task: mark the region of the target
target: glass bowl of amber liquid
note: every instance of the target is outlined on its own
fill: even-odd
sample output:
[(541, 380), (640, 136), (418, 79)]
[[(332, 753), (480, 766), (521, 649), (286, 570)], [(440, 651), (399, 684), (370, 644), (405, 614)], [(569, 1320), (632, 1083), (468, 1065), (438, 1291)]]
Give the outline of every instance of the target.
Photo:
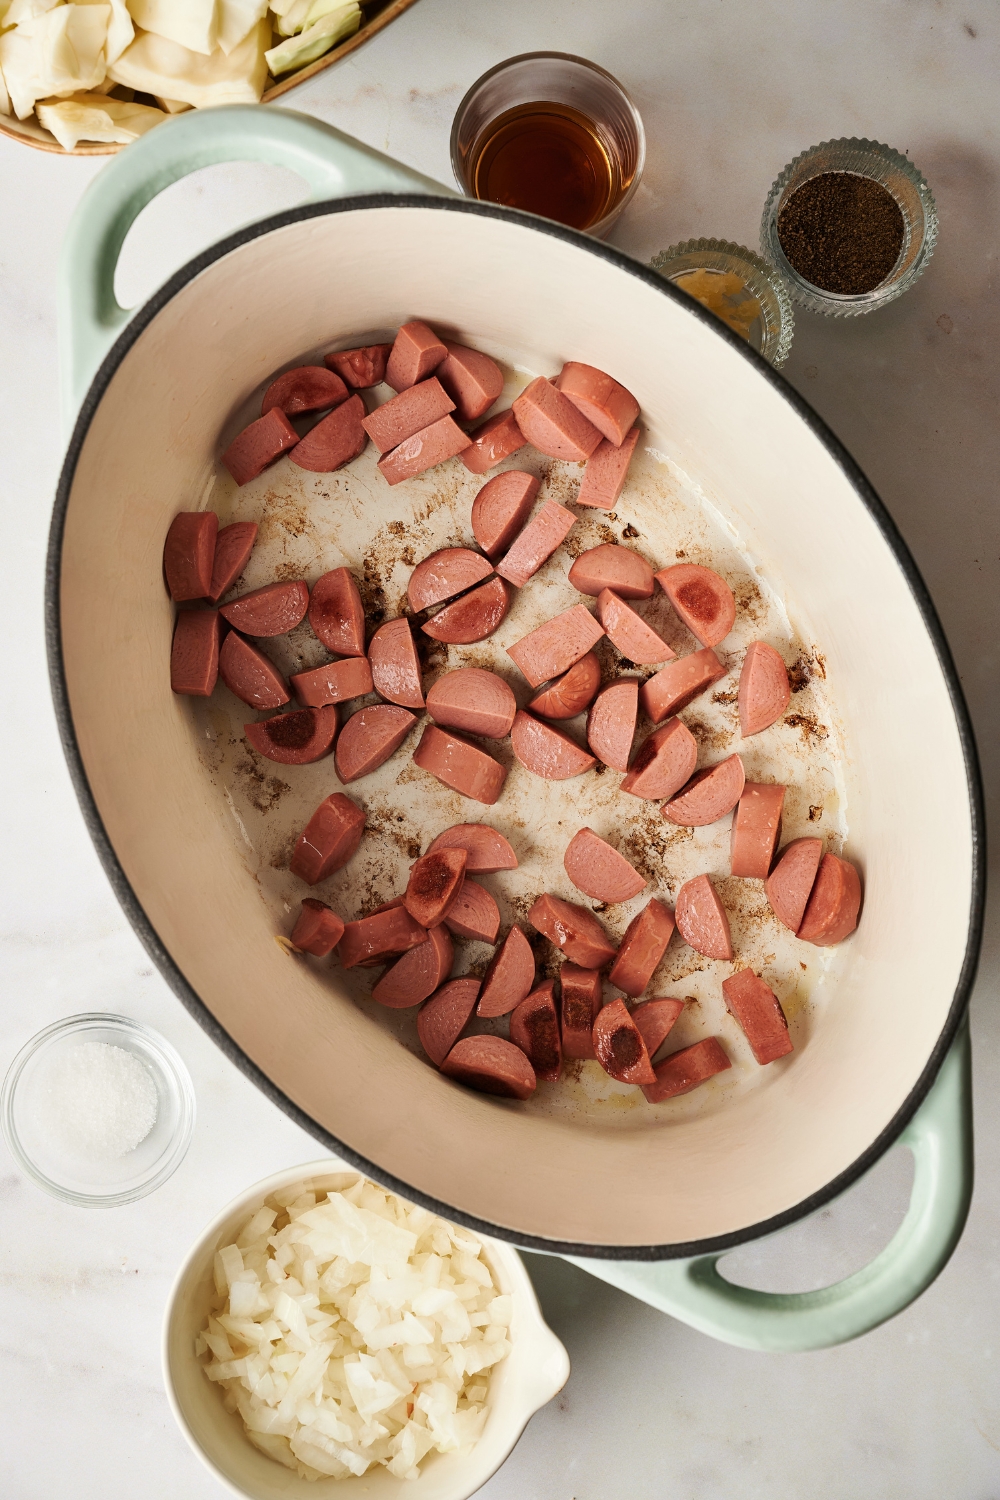
[(789, 294), (773, 267), (748, 248), (714, 238), (686, 241), (656, 255), (650, 263), (655, 270), (702, 304), (755, 349), (776, 369), (785, 363), (790, 349), (795, 326)]

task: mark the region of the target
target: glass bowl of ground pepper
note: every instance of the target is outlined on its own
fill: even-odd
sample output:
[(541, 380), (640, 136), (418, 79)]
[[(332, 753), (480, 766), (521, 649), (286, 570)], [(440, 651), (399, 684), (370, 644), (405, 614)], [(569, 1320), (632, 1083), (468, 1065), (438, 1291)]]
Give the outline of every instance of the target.
[(712, 237), (678, 243), (654, 257), (650, 265), (712, 312), (777, 368), (784, 364), (791, 347), (794, 325), (791, 301), (779, 275), (762, 258), (745, 247)]
[(780, 271), (796, 301), (813, 311), (836, 317), (855, 316), (875, 310), (908, 290), (926, 268), (936, 243), (938, 222), (934, 200), (926, 181), (906, 157), (885, 145), (863, 139), (849, 138), (821, 143), (796, 157), (774, 181), (761, 222), (761, 251)]

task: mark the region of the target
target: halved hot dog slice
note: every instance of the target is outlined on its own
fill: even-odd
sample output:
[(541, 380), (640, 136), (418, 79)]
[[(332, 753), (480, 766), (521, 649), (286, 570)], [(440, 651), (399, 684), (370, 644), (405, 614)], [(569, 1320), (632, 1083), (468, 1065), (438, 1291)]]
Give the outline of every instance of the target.
[(401, 954), (427, 941), (428, 935), (401, 904), (389, 906), (367, 917), (345, 924), (345, 930), (338, 947), (338, 958), (345, 969), (376, 960)]
[(448, 352), (444, 344), (424, 322), (414, 320), (401, 326), (391, 349), (385, 369), (385, 380), (395, 391), (400, 392), (425, 379), (437, 369), (447, 356)]
[(586, 364), (571, 361), (564, 364), (555, 384), (599, 431), (604, 439), (619, 447), (635, 422), (639, 412), (639, 403), (625, 387), (604, 372)]
[(715, 571), (703, 566), (686, 563), (660, 570), (655, 575), (681, 620), (704, 647), (711, 647), (720, 643), (734, 626), (736, 610), (734, 596), (728, 584)]
[(407, 887), (403, 900), (407, 910), (424, 928), (429, 929), (441, 923), (464, 880), (467, 855), (463, 849), (440, 849), (417, 859), (410, 869)]
[(568, 574), (569, 581), (578, 591), (597, 598), (605, 589), (611, 590), (619, 599), (646, 599), (652, 597), (655, 585), (652, 567), (641, 555), (631, 549), (614, 544), (603, 544), (581, 554), (573, 563)]
[(621, 999), (615, 999), (600, 1011), (594, 1023), (593, 1037), (596, 1056), (605, 1072), (618, 1081), (635, 1085), (653, 1084), (655, 1077), (643, 1037)]
[(379, 460), (377, 467), (389, 484), (394, 485), (421, 474), (452, 457), (456, 456), (469, 446), (470, 439), (449, 414), (433, 422), (406, 439)]
[(404, 708), (393, 705), (380, 704), (358, 710), (350, 717), (342, 730), (336, 751), (335, 761), (337, 774), (342, 783), (349, 783), (376, 770), (397, 750), (417, 721), (416, 716)]
[(409, 623), (403, 616), (381, 625), (369, 642), (368, 657), (372, 681), (376, 691), (390, 702), (411, 709), (422, 709), (424, 705), (421, 670)]
[(466, 823), (452, 826), (436, 837), (429, 847), (428, 852), (447, 847), (465, 848), (467, 855), (466, 874), (490, 873), (519, 867), (516, 854), (506, 838), (489, 825), (478, 823)]
[(483, 551), (494, 561), (504, 554), (527, 522), (540, 482), (538, 478), (524, 471), (510, 470), (491, 478), (478, 492), (472, 504), (471, 523), (473, 534)]
[(450, 932), (457, 936), (489, 943), (495, 943), (500, 923), (499, 909), (493, 896), (481, 885), (466, 876), (458, 893), (447, 910), (444, 921)]
[(451, 644), (472, 644), (487, 638), (497, 630), (509, 611), (512, 599), (512, 592), (504, 580), (494, 577), (447, 606), (421, 627), (424, 632), (432, 638)]
[(799, 931), (822, 858), (822, 841), (817, 838), (800, 838), (789, 843), (781, 854), (765, 885), (766, 896), (773, 911), (780, 921), (793, 932)]
[(362, 425), (381, 455), (389, 452), (408, 438), (455, 410), (455, 404), (437, 378), (433, 376), (403, 391), (361, 419)]
[(601, 433), (549, 379), (539, 377), (532, 381), (514, 402), (512, 408), (518, 425), (526, 440), (541, 452), (553, 458), (584, 462), (601, 441)]
[(497, 739), (505, 738), (510, 732), (517, 709), (516, 699), (508, 684), (494, 672), (478, 668), (461, 668), (445, 674), (434, 683), (427, 695), (427, 710), (431, 717), (439, 724), (475, 735)]
[(328, 905), (314, 898), (304, 898), (301, 904), (301, 910), (290, 937), (291, 944), (301, 951), (320, 957), (328, 956), (338, 944), (344, 932), (344, 922)]
[(218, 516), (212, 511), (178, 513), (172, 520), (164, 542), (163, 564), (166, 581), (172, 600), (183, 602), (204, 598), (210, 595), (218, 530)]
[(601, 666), (594, 652), (589, 652), (566, 672), (552, 682), (527, 704), (530, 711), (548, 718), (561, 719), (574, 717), (583, 711), (592, 700), (600, 684)]
[(507, 1014), (529, 994), (535, 983), (535, 961), (530, 945), (522, 930), (515, 923), (494, 955), (485, 974), (477, 1012), (480, 1017), (489, 1018)]
[(520, 1002), (510, 1016), (510, 1041), (527, 1056), (537, 1077), (550, 1081), (557, 1081), (561, 1072), (562, 1054), (559, 1024), (553, 995), (554, 981), (545, 981)]
[(258, 476), (284, 453), (298, 445), (300, 437), (283, 412), (275, 408), (242, 430), (222, 455), (221, 460), (236, 482), (241, 487)]
[(629, 900), (645, 888), (648, 883), (623, 855), (587, 826), (577, 832), (567, 847), (564, 857), (564, 867), (568, 876), (577, 889), (594, 900), (610, 904)]
[(565, 733), (519, 709), (516, 715), (511, 732), (511, 747), (516, 758), (527, 770), (544, 779), (556, 781), (575, 777), (593, 768), (596, 760)]
[(230, 625), (244, 634), (267, 638), (287, 633), (299, 625), (305, 617), (309, 602), (309, 588), (303, 580), (265, 585), (219, 607), (220, 612)]
[(454, 957), (454, 950), (451, 937), (443, 926), (435, 926), (428, 932), (426, 941), (414, 946), (402, 955), (383, 975), (372, 989), (372, 999), (388, 1008), (402, 1009), (420, 1004), (444, 983), (450, 975)]
[(320, 642), (332, 653), (343, 656), (360, 657), (365, 655), (365, 616), (358, 586), (347, 567), (339, 567), (322, 575), (312, 588), (308, 610), (309, 624)]
[(745, 773), (742, 760), (737, 753), (716, 765), (697, 772), (678, 794), (665, 804), (661, 811), (664, 817), (677, 825), (689, 827), (709, 826), (731, 812), (741, 797), (745, 783)]
[(727, 1007), (745, 1034), (758, 1064), (765, 1065), (791, 1052), (794, 1048), (789, 1034), (787, 1021), (779, 1000), (765, 982), (749, 969), (743, 969), (723, 981), (722, 987)]
[(323, 366), (302, 366), (284, 372), (267, 387), (262, 400), (261, 415), (265, 415), (274, 408), (280, 409), (286, 416), (333, 407), (347, 399), (349, 392), (342, 378), (332, 370)]
[(696, 951), (711, 959), (728, 960), (734, 958), (728, 916), (719, 897), (707, 876), (703, 875), (683, 883), (678, 893), (674, 915), (676, 926), (685, 942)]
[(473, 1089), (500, 1096), (526, 1100), (536, 1089), (535, 1074), (526, 1055), (511, 1042), (495, 1036), (482, 1035), (459, 1039), (441, 1065), (442, 1072)]
[(472, 1014), (480, 988), (480, 981), (473, 977), (461, 977), (447, 982), (422, 1005), (417, 1017), (417, 1030), (419, 1039), (428, 1057), (439, 1067), (457, 1040)]
[(616, 951), (597, 919), (588, 910), (546, 893), (537, 899), (528, 913), (528, 921), (565, 954), (568, 959), (582, 968), (601, 969), (614, 959)]
[(746, 782), (733, 819), (731, 842), (731, 875), (740, 877), (766, 879), (770, 871), (781, 830), (782, 811), (786, 788), (780, 785)]
[(642, 1036), (649, 1056), (651, 1060), (669, 1033), (684, 1008), (684, 1000), (668, 997), (653, 998), (636, 1007), (631, 1014), (632, 1020)]
[(638, 713), (639, 683), (635, 678), (620, 678), (606, 686), (596, 698), (588, 714), (587, 737), (590, 747), (603, 763), (621, 772), (627, 772)]
[(326, 355), (324, 361), (327, 367), (336, 372), (352, 390), (368, 389), (382, 383), (385, 378), (387, 360), (393, 347), (390, 343), (334, 352)]
[(487, 805), (495, 804), (506, 778), (506, 769), (485, 752), (461, 737), (432, 725), (427, 725), (413, 756), (414, 763), (460, 794)]
[(219, 674), (228, 688), (246, 704), (262, 710), (277, 708), (289, 702), (290, 698), (284, 679), (267, 657), (235, 631), (230, 631), (222, 645), (219, 655)]
[(373, 676), (368, 660), (363, 657), (348, 657), (305, 672), (294, 674), (290, 679), (290, 683), (300, 703), (305, 706), (316, 707), (347, 701), (373, 692)]
[(457, 406), (460, 421), (474, 421), (482, 417), (498, 398), (503, 390), (504, 376), (500, 366), (485, 353), (444, 339), (447, 356), (437, 368), (436, 376)]
[(656, 968), (666, 952), (675, 925), (673, 916), (667, 907), (653, 897), (644, 909), (630, 923), (623, 937), (614, 963), (609, 973), (609, 981), (630, 996), (637, 997), (646, 989)]
[(726, 669), (710, 647), (672, 660), (642, 685), (641, 698), (643, 710), (654, 723), (658, 724), (671, 715), (678, 713), (711, 685), (725, 675)]
[(359, 847), (365, 828), (365, 815), (363, 810), (341, 793), (334, 793), (321, 802), (297, 840), (289, 867), (291, 873), (313, 886), (345, 866)]
[(829, 946), (838, 943), (856, 929), (861, 900), (860, 878), (855, 867), (847, 861), (828, 853), (823, 856), (798, 933), (799, 938), (819, 946)]
[(602, 441), (588, 459), (575, 503), (579, 506), (610, 510), (614, 508), (624, 486), (628, 471), (640, 434), (640, 429), (636, 425), (618, 447), (607, 440)]
[(672, 649), (629, 605), (606, 587), (597, 598), (597, 616), (613, 644), (627, 659), (636, 664), (652, 664), (671, 660), (675, 654)]
[(714, 1075), (731, 1067), (730, 1062), (717, 1038), (713, 1037), (699, 1042), (670, 1055), (654, 1069), (656, 1081), (642, 1089), (648, 1102), (655, 1104), (689, 1092)]
[(565, 1058), (587, 1060), (596, 1058), (593, 1042), (593, 1027), (601, 1007), (602, 983), (600, 971), (582, 968), (570, 962), (564, 962), (560, 970), (561, 1000), (560, 1010), (562, 1049)]
[(526, 439), (519, 429), (513, 410), (509, 409), (493, 416), (470, 433), (470, 444), (460, 455), (462, 463), (473, 473), (482, 474), (525, 446)]
[(585, 606), (577, 605), (561, 613), (529, 633), (507, 650), (531, 686), (535, 687), (563, 673), (590, 650), (605, 633), (603, 628)]
[(275, 762), (287, 765), (300, 765), (313, 763), (329, 754), (333, 748), (338, 729), (338, 708), (332, 705), (316, 709), (306, 708), (244, 725), (244, 733), (247, 741), (258, 753)]
[(738, 702), (741, 734), (745, 738), (762, 731), (779, 720), (788, 705), (791, 690), (785, 663), (776, 650), (765, 642), (755, 641), (747, 648), (739, 681)]
[(673, 718), (660, 728), (652, 732), (642, 744), (629, 771), (620, 784), (621, 790), (643, 798), (670, 798), (681, 788), (694, 772), (697, 759), (697, 744), (688, 728), (679, 719)]
[(208, 597), (213, 602), (217, 602), (236, 582), (248, 561), (258, 534), (258, 525), (253, 522), (236, 522), (220, 529), (217, 534), (210, 586)]
[(218, 610), (191, 609), (178, 612), (172, 642), (170, 664), (172, 692), (181, 695), (208, 697), (213, 692), (218, 678), (220, 653), (221, 619)]
[(297, 444), (290, 456), (292, 464), (309, 472), (328, 473), (340, 469), (363, 452), (369, 440), (361, 423), (366, 410), (360, 396), (355, 394), (335, 408), (329, 415), (321, 419)]
[(574, 524), (576, 519), (571, 512), (553, 500), (548, 500), (522, 531), (495, 570), (517, 588), (523, 587), (552, 555), (563, 541)]
[(411, 574), (407, 589), (409, 603), (414, 612), (419, 612), (463, 592), (491, 575), (494, 569), (487, 559), (468, 548), (457, 547), (440, 549), (418, 563)]

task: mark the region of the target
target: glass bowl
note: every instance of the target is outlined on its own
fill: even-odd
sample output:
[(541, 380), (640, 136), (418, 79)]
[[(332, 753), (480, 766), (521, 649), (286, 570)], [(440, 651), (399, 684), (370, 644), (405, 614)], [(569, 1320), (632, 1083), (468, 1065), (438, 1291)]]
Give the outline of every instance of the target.
[[(787, 282), (793, 298), (809, 310), (834, 317), (849, 317), (871, 312), (902, 295), (924, 272), (933, 252), (939, 228), (935, 202), (926, 181), (907, 158), (886, 145), (865, 139), (844, 138), (825, 142), (798, 155), (783, 171), (772, 186), (761, 220), (761, 250)], [(904, 237), (899, 256), (890, 274), (873, 290), (855, 295), (826, 291), (805, 280), (788, 261), (780, 245), (777, 230), (778, 215), (792, 194), (809, 179), (830, 172), (850, 172), (878, 182), (892, 194), (904, 218)]]
[(701, 270), (739, 276), (759, 304), (760, 313), (750, 326), (749, 343), (776, 369), (785, 363), (791, 346), (794, 330), (793, 312), (787, 289), (773, 267), (751, 250), (734, 243), (711, 238), (686, 241), (673, 246), (654, 257), (649, 264), (662, 275), (674, 283), (686, 272)]
[[(175, 1049), (155, 1031), (127, 1017), (111, 1014), (89, 1013), (68, 1017), (40, 1031), (19, 1052), (9, 1068), (0, 1095), (0, 1120), (5, 1140), (18, 1166), (41, 1187), (63, 1201), (85, 1207), (113, 1207), (139, 1199), (161, 1186), (180, 1164), (190, 1144), (195, 1120), (195, 1095), (188, 1071)], [(95, 1160), (72, 1151), (46, 1123), (46, 1094), (55, 1075), (54, 1068), (80, 1043), (105, 1043), (132, 1052), (151, 1074), (157, 1090), (157, 1118), (146, 1137), (123, 1157)]]

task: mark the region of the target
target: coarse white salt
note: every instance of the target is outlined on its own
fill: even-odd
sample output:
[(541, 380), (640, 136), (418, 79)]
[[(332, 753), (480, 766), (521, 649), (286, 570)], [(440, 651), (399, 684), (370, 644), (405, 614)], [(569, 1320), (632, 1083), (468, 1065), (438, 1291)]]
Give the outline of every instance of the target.
[(48, 1104), (46, 1125), (65, 1150), (94, 1159), (111, 1160), (126, 1156), (144, 1140), (157, 1120), (158, 1100), (155, 1079), (139, 1057), (125, 1048), (101, 1042), (79, 1043), (52, 1058), (46, 1071), (44, 1094)]

